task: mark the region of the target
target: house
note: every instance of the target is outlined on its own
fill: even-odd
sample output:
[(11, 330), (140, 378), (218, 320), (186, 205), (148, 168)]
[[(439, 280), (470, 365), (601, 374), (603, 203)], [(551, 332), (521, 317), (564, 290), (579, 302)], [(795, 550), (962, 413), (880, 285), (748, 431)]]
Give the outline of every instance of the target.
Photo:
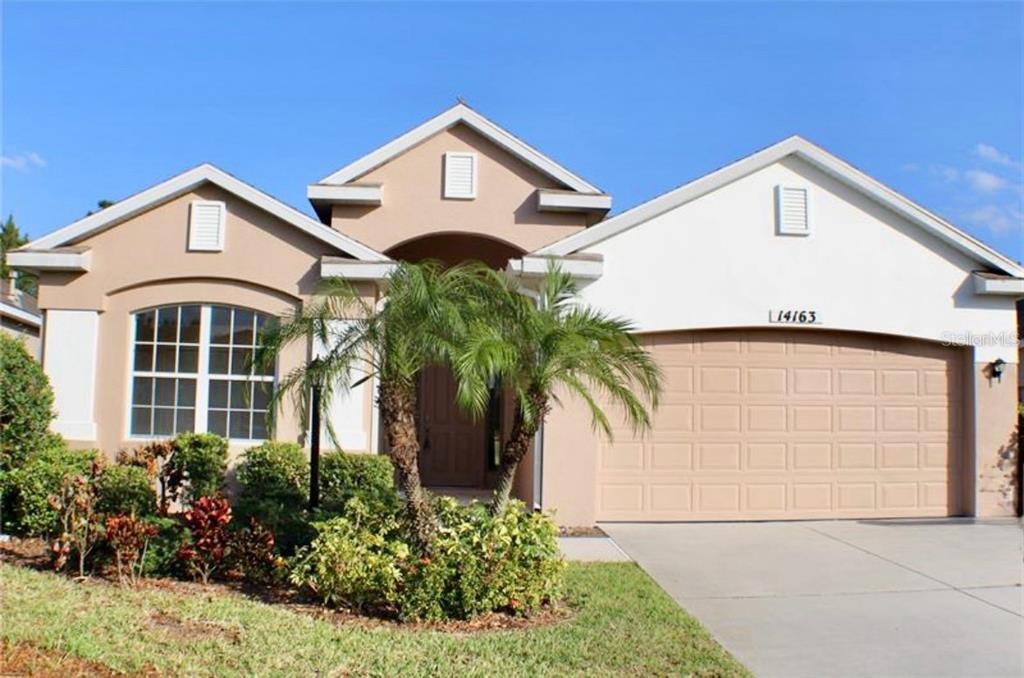
[(41, 356), (41, 336), (42, 318), (38, 311), (35, 297), (16, 287), (14, 277), (10, 280), (0, 280), (0, 331), (15, 338), (23, 341), (30, 354), (38, 360)]
[[(11, 264), (39, 274), (39, 305), (45, 315), (44, 365), (54, 385), (59, 413), (54, 428), (77, 445), (115, 449), (183, 431), (212, 431), (229, 437), (237, 450), (265, 437), (266, 387), (319, 349), (294, 345), (273, 370), (254, 374), (246, 368), (264, 322), (309, 301), (323, 277), (344, 276), (371, 302), (395, 259), (482, 260), (532, 284), (554, 260), (579, 279), (586, 302), (631, 319), (665, 371), (665, 392), (651, 432), (640, 437), (623, 428), (610, 440), (594, 433), (582, 404), (567, 399), (552, 412), (517, 480), (516, 494), (535, 506), (555, 510), (562, 524), (582, 525), (599, 520), (716, 520), (1008, 515), (1014, 512), (1016, 397), (1018, 366), (1015, 301), (1024, 295), (1024, 268), (803, 138), (792, 137), (610, 218), (611, 196), (461, 103), (307, 187), (316, 220), (210, 164), (190, 169), (10, 253)], [(494, 435), (507, 430), (513, 403), (495, 397), (489, 416), (474, 422), (455, 409), (451, 374), (440, 368), (422, 375), (423, 479), (434, 487), (486, 488), (495, 478)], [(333, 400), (332, 420), (345, 450), (375, 453), (382, 449), (372, 379)], [(282, 412), (277, 437), (297, 440), (300, 428), (290, 412)]]

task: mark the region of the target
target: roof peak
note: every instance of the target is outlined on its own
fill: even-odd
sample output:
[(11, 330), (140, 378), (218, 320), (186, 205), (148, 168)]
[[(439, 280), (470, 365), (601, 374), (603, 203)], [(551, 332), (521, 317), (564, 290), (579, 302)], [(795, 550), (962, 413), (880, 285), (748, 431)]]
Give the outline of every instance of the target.
[(601, 194), (601, 189), (585, 180), (472, 108), (460, 96), (455, 103), (438, 114), (320, 180), (317, 184), (339, 185), (351, 182), (400, 155), (433, 136), (460, 123), (468, 126), (500, 147), (566, 186), (570, 190), (582, 193)]

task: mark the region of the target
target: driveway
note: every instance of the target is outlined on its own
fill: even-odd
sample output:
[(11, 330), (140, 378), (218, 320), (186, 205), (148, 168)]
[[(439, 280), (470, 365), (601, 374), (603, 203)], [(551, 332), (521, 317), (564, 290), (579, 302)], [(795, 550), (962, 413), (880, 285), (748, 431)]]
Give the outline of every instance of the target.
[(670, 594), (708, 627), (720, 642), (759, 676), (1024, 676), (1024, 600), (1021, 587), (1024, 550), (1021, 522), (950, 519), (748, 523), (654, 524), (602, 524), (602, 528)]

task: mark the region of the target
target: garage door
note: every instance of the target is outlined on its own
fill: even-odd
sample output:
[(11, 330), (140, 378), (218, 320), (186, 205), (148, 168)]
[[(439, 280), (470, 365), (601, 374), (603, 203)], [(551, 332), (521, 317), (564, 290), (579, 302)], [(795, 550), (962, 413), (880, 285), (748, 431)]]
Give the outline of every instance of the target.
[(654, 335), (644, 338), (665, 372), (665, 387), (652, 432), (640, 440), (628, 430), (617, 431), (612, 442), (602, 441), (598, 461), (597, 513), (600, 520), (709, 520), (939, 516), (957, 514), (960, 495), (961, 385), (959, 351), (911, 339), (801, 329), (697, 332)]

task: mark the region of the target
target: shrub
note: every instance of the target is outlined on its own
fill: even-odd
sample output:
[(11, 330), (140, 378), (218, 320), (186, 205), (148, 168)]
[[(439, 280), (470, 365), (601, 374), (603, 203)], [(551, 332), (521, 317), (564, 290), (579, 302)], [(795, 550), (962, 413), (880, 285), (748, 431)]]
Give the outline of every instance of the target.
[(121, 514), (136, 516), (150, 516), (157, 510), (156, 495), (153, 485), (153, 481), (144, 469), (136, 466), (117, 465), (107, 467), (96, 480), (97, 502), (97, 511), (107, 515)]
[(190, 544), (192, 539), (189, 531), (180, 520), (168, 517), (150, 517), (145, 519), (146, 523), (156, 528), (157, 532), (151, 539), (142, 560), (141, 571), (144, 576), (178, 576), (187, 574), (179, 558), (179, 553), (182, 548)]
[(199, 498), (216, 495), (222, 487), (227, 463), (228, 441), (214, 434), (182, 433), (173, 440), (174, 451), (164, 466), (164, 474), (167, 478), (168, 490), (172, 497), (182, 499), (187, 506), (193, 506)]
[(559, 594), (564, 567), (557, 541), (557, 526), (545, 515), (526, 511), (521, 502), (514, 503), (501, 515), (493, 516), (485, 505), (477, 503), (463, 508), (449, 498), (438, 501), (438, 514), (442, 527), (429, 558), (409, 562), (397, 606), (403, 618), (433, 620), (452, 618), (470, 618), (490, 611), (499, 610), (515, 614), (526, 614), (553, 600)]
[(340, 452), (333, 452), (322, 457), (320, 475), (321, 501), (324, 510), (331, 513), (341, 513), (350, 499), (358, 497), (365, 506), (371, 510), (391, 512), (399, 505), (399, 499), (395, 488), (393, 467), (390, 458), (384, 455), (364, 454), (351, 454)]
[(58, 512), (50, 505), (49, 498), (61, 492), (66, 478), (88, 474), (99, 456), (95, 450), (69, 450), (62, 440), (53, 445), (30, 455), (21, 467), (1, 475), (4, 506), (3, 514), (9, 530), (18, 535), (47, 537), (57, 534), (59, 527)]
[(72, 554), (76, 555), (79, 576), (84, 578), (87, 559), (98, 542), (102, 533), (102, 522), (95, 508), (96, 499), (95, 480), (99, 471), (98, 464), (94, 464), (87, 474), (69, 476), (65, 477), (60, 490), (48, 500), (51, 507), (57, 514), (60, 530), (51, 547), (54, 569), (58, 571), (63, 570)]
[(258, 584), (266, 584), (276, 580), (284, 565), (284, 561), (275, 554), (275, 541), (273, 533), (254, 519), (250, 519), (248, 526), (234, 532), (231, 536), (229, 544), (230, 560), (233, 566), (246, 581)]
[(159, 486), (159, 511), (163, 514), (167, 514), (169, 501), (175, 499), (183, 478), (175, 477), (176, 482), (173, 491), (176, 496), (171, 496), (172, 492), (170, 475), (172, 470), (167, 462), (175, 450), (173, 441), (154, 441), (130, 450), (120, 450), (117, 455), (116, 461), (119, 466), (129, 466), (141, 468), (152, 479), (156, 480)]
[(244, 453), (244, 458), (237, 468), (237, 478), (240, 488), (240, 496), (278, 498), (282, 501), (301, 504), (307, 500), (307, 489), (309, 478), (309, 466), (301, 447), (294, 443), (267, 441), (258, 446), (250, 448)]
[(209, 582), (211, 576), (222, 567), (228, 554), (229, 538), (227, 527), (231, 520), (231, 509), (227, 500), (221, 497), (200, 497), (191, 509), (183, 514), (183, 519), (192, 536), (192, 541), (179, 549), (178, 556), (192, 576), (199, 579), (205, 584)]
[(416, 557), (411, 553), (408, 529), (394, 514), (371, 512), (358, 500), (349, 503), (344, 516), (316, 524), (319, 536), (295, 557), (291, 578), (292, 582), (317, 594), (326, 605), (344, 605), (359, 609), (388, 607), (394, 609), (402, 619), (413, 620), (467, 619), (493, 610), (526, 615), (557, 597), (560, 590), (564, 566), (557, 543), (557, 529), (548, 516), (525, 511), (522, 503), (513, 503), (503, 515), (493, 517), (485, 505), (461, 507), (451, 499), (438, 501), (439, 532), (429, 556)]
[(0, 332), (0, 424), (0, 472), (6, 471), (20, 467), (30, 455), (54, 443), (47, 432), (50, 423), (55, 416), (51, 386), (40, 364), (28, 353), (23, 342)]
[(279, 547), (283, 553), (292, 553), (298, 545), (305, 545), (313, 536), (307, 518), (309, 467), (301, 447), (293, 443), (268, 441), (258, 446), (248, 449), (237, 469), (239, 489), (234, 506), (235, 518), (244, 523), (254, 518), (278, 537)]
[(136, 585), (141, 575), (149, 542), (159, 531), (158, 527), (130, 515), (114, 515), (107, 519), (105, 527), (105, 540), (114, 553), (116, 569), (119, 581), (123, 584)]
[(365, 508), (354, 499), (352, 516), (335, 518), (314, 524), (318, 534), (312, 543), (300, 551), (293, 562), (290, 578), (293, 584), (306, 588), (319, 597), (325, 605), (336, 606), (341, 605), (362, 610), (392, 605), (397, 599), (402, 573), (402, 565), (411, 553), (402, 536), (399, 523), (393, 515), (377, 516), (375, 520), (366, 522)]

